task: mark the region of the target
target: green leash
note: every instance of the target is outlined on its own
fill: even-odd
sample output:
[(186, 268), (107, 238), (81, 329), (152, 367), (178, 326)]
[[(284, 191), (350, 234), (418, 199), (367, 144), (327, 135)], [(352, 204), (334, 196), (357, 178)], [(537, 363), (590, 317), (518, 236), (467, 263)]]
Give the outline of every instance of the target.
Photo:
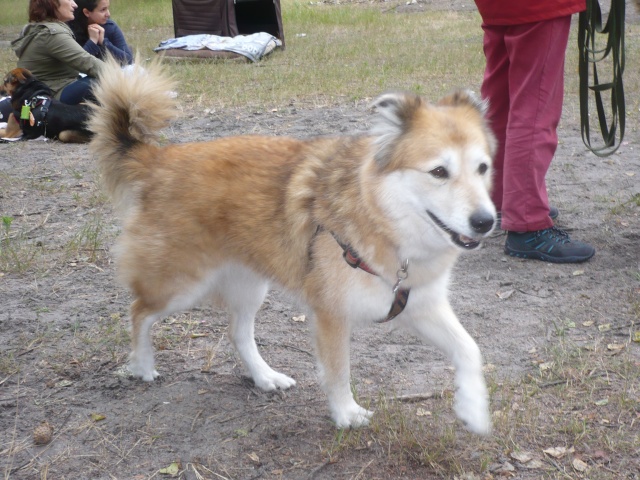
[[(611, 0), (611, 7), (606, 24), (603, 29), (601, 8), (598, 0), (587, 0), (587, 9), (579, 14), (578, 46), (579, 50), (579, 90), (582, 139), (588, 149), (597, 155), (603, 157), (613, 154), (619, 147), (623, 140), (625, 127), (625, 107), (623, 83), (624, 60), (624, 40), (625, 0)], [(605, 144), (596, 148), (591, 145), (589, 122), (589, 90), (594, 93), (599, 126)], [(599, 83), (597, 64), (611, 55), (612, 74), (611, 81), (607, 83)], [(610, 92), (611, 121), (609, 126), (602, 97), (604, 92)], [(606, 46), (602, 48), (595, 45), (599, 34), (606, 36)], [(591, 64), (592, 79), (588, 73)], [(616, 142), (619, 126), (619, 138)]]

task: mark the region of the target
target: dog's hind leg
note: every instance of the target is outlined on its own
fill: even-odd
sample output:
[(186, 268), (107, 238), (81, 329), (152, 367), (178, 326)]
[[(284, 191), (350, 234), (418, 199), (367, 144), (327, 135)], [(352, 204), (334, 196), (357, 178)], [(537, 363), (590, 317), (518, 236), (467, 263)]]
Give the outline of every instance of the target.
[[(210, 292), (212, 284), (215, 280), (215, 271), (210, 276), (198, 279), (192, 278), (190, 282), (183, 278), (181, 282), (176, 282), (174, 278), (158, 275), (152, 278), (160, 278), (161, 280), (154, 283), (148, 280), (151, 276), (142, 277), (132, 282), (135, 299), (131, 307), (132, 335), (132, 349), (129, 360), (129, 369), (134, 376), (139, 377), (146, 381), (152, 381), (159, 375), (155, 368), (154, 354), (151, 333), (151, 328), (157, 320), (178, 311), (191, 308)], [(182, 288), (176, 288), (179, 284)]]
[(459, 322), (448, 301), (444, 300), (436, 300), (435, 304), (423, 305), (411, 309), (415, 311), (429, 312), (427, 317), (423, 316), (419, 318), (409, 317), (407, 322), (420, 337), (438, 348), (449, 357), (456, 369), (455, 384), (457, 388), (454, 407), (457, 415), (471, 432), (482, 434), (489, 434), (491, 429), (488, 395), (482, 371), (482, 360), (480, 351), (476, 343)]
[(89, 134), (86, 132), (78, 130), (64, 130), (59, 133), (58, 138), (61, 142), (66, 143), (85, 143), (89, 142), (91, 138)]
[(11, 114), (7, 120), (7, 124), (6, 129), (0, 131), (0, 138), (16, 138), (22, 135), (22, 130), (19, 123), (16, 119), (15, 115)]
[(216, 290), (217, 294), (221, 296), (230, 314), (229, 335), (231, 341), (238, 353), (247, 371), (257, 386), (264, 391), (270, 391), (278, 388), (286, 389), (296, 384), (295, 380), (274, 370), (264, 361), (257, 348), (254, 335), (254, 326), (255, 316), (263, 302), (268, 290), (268, 282), (251, 271), (243, 267), (236, 266), (222, 279)]

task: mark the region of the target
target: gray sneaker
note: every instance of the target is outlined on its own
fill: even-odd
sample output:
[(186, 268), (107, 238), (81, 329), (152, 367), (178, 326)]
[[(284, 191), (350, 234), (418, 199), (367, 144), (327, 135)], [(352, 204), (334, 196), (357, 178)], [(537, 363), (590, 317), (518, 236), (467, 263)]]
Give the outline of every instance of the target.
[(508, 232), (504, 250), (508, 255), (520, 258), (533, 259), (556, 263), (579, 263), (590, 259), (595, 253), (595, 248), (586, 243), (569, 239), (569, 235), (556, 227), (552, 227), (547, 229), (531, 232)]

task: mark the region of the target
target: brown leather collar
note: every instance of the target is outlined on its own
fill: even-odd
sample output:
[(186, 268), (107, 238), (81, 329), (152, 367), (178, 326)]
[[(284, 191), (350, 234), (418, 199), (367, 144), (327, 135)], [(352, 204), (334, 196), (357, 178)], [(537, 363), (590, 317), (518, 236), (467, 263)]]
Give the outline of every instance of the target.
[[(384, 323), (390, 321), (401, 313), (404, 309), (408, 300), (410, 292), (410, 288), (400, 288), (400, 284), (407, 276), (408, 263), (406, 260), (398, 272), (398, 278), (396, 283), (393, 288), (394, 295), (394, 299), (390, 309), (385, 319), (377, 320), (376, 323)], [(333, 237), (343, 250), (343, 257), (349, 266), (353, 268), (358, 268), (372, 275), (379, 276), (367, 263), (362, 260), (354, 249), (349, 245), (343, 242), (331, 231)]]

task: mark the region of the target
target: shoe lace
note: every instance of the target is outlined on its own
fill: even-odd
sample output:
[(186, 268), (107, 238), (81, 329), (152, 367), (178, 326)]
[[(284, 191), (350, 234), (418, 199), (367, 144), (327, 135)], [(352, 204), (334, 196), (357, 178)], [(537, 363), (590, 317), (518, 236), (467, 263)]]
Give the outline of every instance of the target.
[(554, 226), (547, 229), (542, 230), (536, 233), (535, 237), (536, 241), (538, 239), (545, 241), (552, 241), (558, 243), (564, 244), (570, 242), (570, 238), (568, 233)]

